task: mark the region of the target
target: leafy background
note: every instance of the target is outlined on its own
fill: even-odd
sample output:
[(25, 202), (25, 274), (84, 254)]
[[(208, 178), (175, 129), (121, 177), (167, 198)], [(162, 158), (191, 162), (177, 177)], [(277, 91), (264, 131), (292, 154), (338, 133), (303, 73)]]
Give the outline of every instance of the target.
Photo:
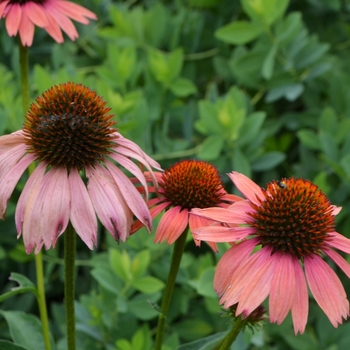
[[(33, 99), (54, 84), (71, 81), (87, 85), (103, 96), (115, 115), (120, 132), (137, 143), (165, 168), (184, 158), (194, 158), (212, 162), (220, 171), (228, 191), (235, 191), (225, 173), (235, 170), (246, 174), (262, 186), (273, 179), (293, 176), (307, 178), (319, 185), (333, 203), (344, 208), (338, 216), (337, 230), (349, 238), (350, 212), (350, 43), (349, 36), (350, 0), (175, 0), (113, 1), (86, 0), (82, 4), (96, 13), (100, 19), (87, 26), (76, 24), (81, 37), (76, 41), (58, 45), (42, 30), (36, 30), (34, 44), (29, 50), (31, 95)], [(76, 308), (79, 349), (124, 350), (152, 350), (159, 304), (170, 262), (172, 247), (153, 243), (153, 235), (142, 230), (118, 246), (101, 227), (98, 248), (90, 252), (81, 241), (78, 245)], [(189, 238), (178, 277), (169, 317), (164, 350), (213, 349), (218, 340), (230, 327), (230, 321), (219, 305), (212, 284), (216, 263), (228, 247), (222, 244), (217, 255), (204, 245), (198, 250)], [(310, 309), (308, 325), (304, 335), (294, 337), (290, 316), (279, 326), (267, 323), (254, 332), (248, 329), (236, 339), (234, 349), (347, 349), (350, 342), (350, 324), (346, 322), (335, 330), (310, 295)], [(33, 293), (13, 293), (12, 298), (0, 298), (0, 349), (43, 349), (38, 312)], [(30, 281), (35, 282), (35, 268), (33, 257), (25, 254), (22, 242), (17, 240), (14, 224), (15, 205), (24, 183), (24, 178), (11, 198), (6, 220), (0, 223), (0, 277), (2, 293), (10, 293), (11, 288), (18, 286), (22, 292), (34, 289)], [(8, 37), (2, 19), (0, 25), (0, 135), (22, 128), (24, 116), (21, 112), (17, 40)], [(62, 245), (59, 239), (56, 249), (44, 253), (46, 285), (53, 349), (65, 350), (65, 327), (64, 323)], [(350, 291), (349, 280), (339, 273), (346, 290)]]

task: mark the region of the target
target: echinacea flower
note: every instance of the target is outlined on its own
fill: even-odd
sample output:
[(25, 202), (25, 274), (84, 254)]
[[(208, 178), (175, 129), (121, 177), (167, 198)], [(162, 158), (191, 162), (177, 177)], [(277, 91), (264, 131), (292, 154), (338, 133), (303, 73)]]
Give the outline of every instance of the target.
[[(269, 183), (266, 190), (260, 187), (244, 175), (233, 171), (228, 175), (246, 199), (235, 203), (226, 208), (212, 208), (192, 211), (196, 215), (228, 225), (240, 225), (229, 227), (218, 226), (199, 228), (193, 232), (196, 239), (215, 242), (238, 242), (223, 255), (217, 267), (213, 286), (225, 308), (238, 303), (236, 315), (247, 316), (269, 296), (270, 321), (280, 324), (291, 310), (295, 334), (304, 332), (308, 315), (308, 286), (317, 303), (325, 313), (334, 327), (342, 323), (342, 318), (346, 319), (349, 314), (349, 303), (339, 277), (321, 257), (326, 256), (332, 260), (350, 277), (350, 264), (338, 253), (333, 248), (350, 254), (350, 240), (335, 231), (335, 217), (342, 209), (331, 204), (324, 193), (314, 184), (307, 180), (291, 178)], [(261, 249), (253, 253), (253, 249), (259, 245)]]
[[(159, 188), (149, 187), (149, 192), (157, 192), (157, 197), (149, 200), (148, 204), (152, 218), (154, 218), (163, 211), (166, 211), (160, 221), (155, 234), (155, 243), (166, 241), (169, 245), (175, 242), (188, 226), (191, 231), (199, 227), (209, 225), (213, 221), (196, 216), (191, 215), (192, 208), (224, 207), (242, 198), (229, 194), (224, 190), (221, 178), (217, 169), (214, 165), (203, 161), (193, 160), (184, 160), (175, 164), (162, 173), (155, 172)], [(133, 226), (133, 232), (142, 227), (142, 223), (136, 222)], [(216, 244), (210, 243), (211, 247), (217, 251)], [(196, 240), (198, 246), (200, 242)]]
[(56, 42), (61, 43), (64, 41), (61, 28), (73, 42), (78, 37), (78, 33), (71, 19), (84, 24), (88, 24), (90, 19), (96, 20), (97, 16), (92, 12), (81, 6), (72, 2), (63, 0), (0, 0), (0, 18), (6, 18), (6, 30), (10, 36), (16, 36), (18, 32), (23, 46), (31, 46), (33, 41), (35, 26), (45, 29), (47, 32)]
[[(143, 197), (125, 174), (114, 162), (119, 163), (142, 183), (146, 183), (143, 172), (131, 159), (135, 159), (142, 167), (147, 169), (156, 184), (151, 167), (161, 169), (157, 163), (149, 157), (133, 142), (125, 138), (113, 126), (114, 122), (105, 101), (93, 91), (79, 84), (65, 83), (51, 88), (42, 94), (31, 106), (26, 116), (23, 129), (9, 135), (0, 137), (0, 216), (4, 219), (8, 201), (16, 185), (24, 172), (31, 163), (37, 161), (38, 165), (27, 181), (17, 203), (15, 218), (18, 236), (22, 235), (27, 253), (34, 250), (37, 254), (43, 245), (48, 249), (56, 244), (57, 239), (65, 230), (70, 221), (77, 233), (91, 250), (97, 242), (97, 216), (105, 227), (117, 241), (126, 239), (130, 233), (133, 218), (133, 214), (151, 231), (152, 220), (146, 203), (147, 197), (147, 188), (145, 188), (146, 198)], [(81, 176), (85, 174), (87, 179), (87, 186)]]

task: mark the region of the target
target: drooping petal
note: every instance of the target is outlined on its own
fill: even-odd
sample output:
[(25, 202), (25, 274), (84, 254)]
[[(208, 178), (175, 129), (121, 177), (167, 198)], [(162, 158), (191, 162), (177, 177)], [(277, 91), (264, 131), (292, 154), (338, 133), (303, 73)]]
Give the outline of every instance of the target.
[(239, 241), (245, 238), (250, 235), (256, 234), (256, 228), (250, 227), (232, 227), (218, 226), (210, 225), (212, 226), (202, 227), (198, 228), (193, 231), (194, 238), (202, 241), (219, 242), (234, 242)]
[(19, 27), (19, 32), (21, 40), (23, 46), (26, 46), (30, 47), (32, 45), (34, 36), (34, 25), (30, 20), (25, 11), (23, 11), (22, 14), (22, 18)]
[(9, 0), (5, 0), (1, 2), (0, 3), (0, 18), (5, 16), (4, 13), (8, 3), (11, 1)]
[(124, 242), (129, 235), (131, 228), (131, 221), (132, 217), (130, 209), (126, 204), (123, 198), (116, 188), (114, 180), (110, 176), (109, 172), (100, 165), (96, 165), (95, 169), (91, 167), (86, 167), (86, 174), (89, 180), (87, 188), (95, 210), (97, 215), (101, 222), (117, 241), (122, 240)]
[(89, 195), (87, 191), (86, 187), (81, 178), (78, 171), (74, 169), (71, 169), (68, 180), (71, 194), (71, 203), (70, 220), (75, 230), (80, 237), (89, 248), (92, 249), (94, 245), (97, 245), (97, 221), (95, 212)]
[(296, 281), (293, 260), (297, 259), (287, 254), (283, 254), (279, 252), (273, 253), (272, 259), (276, 261), (272, 262), (277, 265), (274, 275), (272, 279), (269, 301), (270, 321), (280, 325), (287, 315), (293, 304), (295, 297)]
[(332, 239), (327, 241), (327, 244), (330, 246), (340, 250), (349, 254), (350, 254), (350, 239), (347, 238), (340, 234), (336, 232), (332, 232), (328, 234), (332, 237)]
[(258, 242), (258, 238), (254, 238), (235, 245), (226, 252), (224, 254), (220, 260), (217, 266), (214, 278), (214, 289), (220, 298), (222, 296), (231, 283), (231, 278), (236, 271), (239, 265), (244, 264)]
[(42, 185), (38, 193), (37, 199), (34, 210), (38, 211), (41, 215), (40, 223), (38, 228), (41, 232), (44, 243), (46, 249), (48, 249), (52, 246), (55, 247), (57, 239), (66, 229), (69, 221), (70, 205), (70, 193), (67, 170), (63, 168), (52, 167), (45, 175), (42, 182)]
[(20, 145), (15, 146), (0, 154), (0, 182), (2, 178), (2, 177), (7, 175), (7, 174), (11, 168), (12, 169), (19, 160), (19, 159), (23, 157), (26, 152), (26, 146), (23, 144), (18, 144)]
[(152, 220), (146, 203), (140, 194), (135, 187), (130, 181), (128, 177), (117, 167), (114, 164), (107, 160), (104, 161), (109, 171), (116, 183), (125, 201), (131, 210), (138, 219), (145, 225), (149, 232), (152, 230)]
[(20, 21), (21, 23), (22, 12), (21, 7), (19, 4), (15, 3), (13, 4), (12, 4), (6, 17), (6, 29), (9, 35), (9, 36), (13, 36), (17, 35), (19, 29)]
[(24, 171), (26, 170), (30, 163), (34, 162), (35, 156), (32, 154), (27, 154), (21, 159), (1, 178), (0, 183), (0, 217), (4, 218), (4, 215), (7, 207), (8, 201), (12, 193)]
[(337, 328), (338, 324), (342, 324), (342, 317), (346, 317), (349, 312), (349, 303), (345, 296), (345, 292), (339, 279), (334, 272), (321, 258), (316, 255), (309, 257), (305, 257), (304, 262), (306, 276), (309, 287), (316, 301), (327, 316), (334, 327)]
[(62, 32), (57, 22), (53, 16), (48, 12), (46, 12), (46, 16), (48, 20), (48, 24), (45, 28), (46, 32), (58, 43), (63, 43), (63, 41), (64, 41)]
[(295, 336), (299, 332), (303, 334), (306, 326), (308, 314), (308, 306), (309, 304), (308, 291), (305, 277), (304, 272), (298, 260), (293, 258), (294, 271), (296, 284), (294, 301), (292, 304), (291, 310)]
[(12, 149), (17, 146), (24, 143), (25, 138), (22, 130), (20, 130), (15, 132), (8, 135), (1, 136), (0, 139), (0, 156), (5, 153), (9, 150)]
[(240, 192), (248, 199), (252, 202), (257, 205), (260, 205), (260, 202), (256, 199), (258, 198), (262, 201), (266, 199), (262, 190), (259, 186), (246, 176), (240, 173), (234, 171), (228, 174), (228, 175)]
[(186, 228), (188, 224), (188, 216), (189, 214), (187, 209), (181, 210), (181, 207), (177, 206), (170, 209), (165, 213), (161, 219), (157, 228), (154, 241), (158, 243), (166, 240), (169, 245), (175, 242), (179, 236), (183, 233)]
[[(47, 165), (43, 162), (38, 165), (30, 176), (26, 183), (18, 200), (16, 208), (15, 218), (16, 228), (18, 233), (18, 237), (20, 237), (22, 233), (24, 216), (25, 209), (29, 206), (28, 201), (31, 196), (32, 198), (36, 198), (37, 193), (41, 186)], [(28, 243), (30, 246), (28, 250), (26, 245), (27, 252), (31, 252), (34, 246)], [(39, 230), (35, 230), (32, 234), (37, 235)], [(35, 237), (32, 242), (36, 241)]]
[(341, 255), (334, 251), (330, 249), (323, 249), (324, 252), (341, 268), (346, 275), (350, 278), (350, 265)]
[(88, 18), (96, 20), (97, 18), (96, 14), (81, 6), (72, 2), (64, 1), (53, 1), (51, 0), (47, 2), (51, 4), (52, 4), (58, 8), (60, 12), (73, 19), (78, 22), (85, 24), (87, 24), (90, 22), (85, 18)]
[(48, 21), (45, 12), (42, 7), (42, 6), (32, 1), (28, 1), (22, 5), (23, 12), (25, 12), (30, 20), (37, 26), (41, 28), (43, 28), (48, 25)]

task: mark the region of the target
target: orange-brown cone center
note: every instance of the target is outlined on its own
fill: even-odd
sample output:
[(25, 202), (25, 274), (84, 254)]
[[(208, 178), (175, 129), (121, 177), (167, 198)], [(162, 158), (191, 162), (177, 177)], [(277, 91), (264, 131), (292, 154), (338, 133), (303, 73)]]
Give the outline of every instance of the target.
[(172, 166), (162, 174), (162, 180), (159, 184), (166, 199), (170, 201), (175, 206), (180, 206), (187, 209), (196, 208), (204, 208), (216, 206), (219, 204), (224, 193), (222, 182), (218, 171), (215, 166), (206, 162), (194, 160), (184, 160)]
[(274, 251), (280, 251), (287, 252), (301, 259), (305, 256), (320, 252), (324, 246), (325, 242), (329, 237), (328, 233), (335, 230), (335, 220), (331, 204), (324, 193), (314, 184), (307, 180), (290, 178), (282, 181), (274, 181), (268, 184), (264, 199), (259, 206), (251, 203), (256, 212), (250, 214), (252, 220), (248, 223), (257, 229), (257, 234), (260, 238), (263, 246), (271, 246)]
[(105, 155), (110, 154), (110, 148), (114, 145), (112, 133), (117, 129), (110, 128), (116, 123), (112, 120), (113, 115), (109, 114), (110, 108), (106, 107), (106, 102), (93, 91), (83, 85), (71, 83), (66, 83), (51, 88), (42, 94), (31, 106), (26, 116), (23, 130), (27, 137), (27, 143), (29, 151), (35, 153), (39, 161), (45, 161), (51, 166), (81, 169), (88, 165), (92, 165), (103, 160)]

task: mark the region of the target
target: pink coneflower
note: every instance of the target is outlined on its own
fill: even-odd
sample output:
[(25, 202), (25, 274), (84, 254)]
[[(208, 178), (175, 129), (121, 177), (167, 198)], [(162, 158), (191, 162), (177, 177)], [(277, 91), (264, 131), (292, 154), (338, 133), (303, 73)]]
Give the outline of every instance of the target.
[[(157, 192), (157, 197), (153, 199), (149, 200), (148, 204), (152, 218), (154, 218), (163, 211), (166, 210), (158, 225), (155, 236), (155, 242), (161, 242), (165, 240), (169, 245), (175, 242), (188, 226), (188, 224), (191, 231), (199, 227), (209, 225), (212, 221), (191, 214), (192, 208), (206, 208), (215, 206), (224, 207), (232, 203), (237, 200), (243, 200), (240, 197), (228, 194), (224, 189), (218, 170), (211, 164), (203, 161), (191, 160), (183, 160), (172, 166), (163, 173), (155, 172), (159, 187), (159, 190), (149, 186), (149, 192)], [(133, 226), (133, 233), (143, 225), (137, 221)], [(214, 250), (217, 250), (215, 243), (209, 243)], [(200, 242), (196, 240), (198, 246)]]
[[(291, 178), (280, 182), (276, 181), (269, 183), (266, 190), (261, 188), (245, 176), (236, 172), (229, 173), (231, 179), (247, 200), (237, 202), (226, 208), (212, 208), (192, 211), (197, 215), (227, 225), (240, 225), (240, 227), (208, 227), (195, 230), (194, 234), (197, 239), (216, 242), (238, 242), (224, 254), (218, 265), (214, 281), (214, 287), (224, 308), (238, 303), (236, 315), (248, 315), (269, 296), (270, 321), (280, 324), (291, 309), (295, 334), (304, 332), (308, 314), (308, 286), (316, 301), (327, 316), (334, 327), (342, 323), (342, 318), (346, 319), (349, 314), (349, 304), (343, 287), (338, 277), (321, 256), (325, 255), (332, 259), (350, 278), (350, 265), (333, 248), (350, 254), (350, 240), (335, 231), (335, 217), (341, 209), (332, 205), (319, 188), (308, 180)], [(261, 249), (253, 253), (253, 249), (260, 244)]]
[(16, 36), (19, 31), (21, 41), (23, 46), (31, 46), (33, 41), (35, 25), (46, 30), (48, 33), (56, 42), (61, 43), (64, 41), (61, 29), (67, 34), (70, 39), (74, 41), (78, 37), (78, 33), (71, 19), (84, 24), (89, 24), (88, 18), (96, 20), (97, 16), (92, 12), (81, 6), (71, 2), (62, 0), (0, 0), (0, 18), (6, 18), (6, 28), (9, 36)]
[[(68, 83), (52, 87), (32, 104), (27, 114), (23, 129), (12, 134), (0, 137), (0, 216), (4, 217), (8, 201), (22, 174), (32, 162), (38, 161), (39, 165), (30, 176), (17, 203), (15, 219), (18, 235), (22, 234), (27, 254), (33, 250), (37, 253), (44, 244), (46, 249), (55, 246), (57, 239), (65, 230), (70, 221), (77, 233), (91, 250), (97, 241), (97, 215), (101, 222), (117, 241), (124, 241), (129, 235), (134, 214), (150, 231), (152, 219), (146, 204), (147, 198), (143, 198), (129, 179), (112, 161), (120, 164), (144, 184), (145, 180), (142, 170), (130, 160), (133, 158), (153, 176), (152, 167), (161, 169), (158, 164), (144, 153), (136, 144), (122, 136), (113, 126), (112, 114), (100, 96), (86, 87), (72, 83)], [(87, 186), (80, 176), (86, 174)]]

